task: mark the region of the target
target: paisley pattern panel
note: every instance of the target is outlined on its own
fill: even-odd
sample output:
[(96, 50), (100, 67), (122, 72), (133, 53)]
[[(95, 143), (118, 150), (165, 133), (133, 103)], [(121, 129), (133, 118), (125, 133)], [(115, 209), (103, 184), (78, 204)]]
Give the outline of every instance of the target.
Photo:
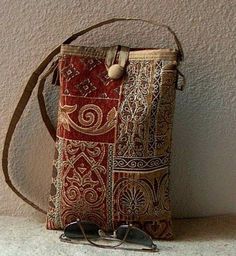
[(104, 221), (104, 214), (106, 211), (106, 183), (107, 169), (105, 156), (107, 153), (107, 145), (95, 142), (70, 141), (66, 141), (65, 145), (63, 171), (61, 175), (64, 186), (61, 191), (62, 195), (61, 210), (61, 217), (63, 224), (67, 224), (77, 218), (95, 221), (101, 226), (107, 225)]
[(169, 197), (169, 173), (172, 123), (174, 108), (176, 71), (165, 68), (171, 61), (152, 58), (130, 59), (126, 68), (126, 74), (122, 79), (112, 80), (108, 77), (104, 57), (90, 56), (87, 50), (85, 56), (72, 54), (76, 51), (74, 47), (71, 55), (63, 55), (60, 60), (59, 68), (60, 74), (60, 95), (57, 130), (57, 136), (50, 197), (47, 218), (47, 228), (52, 229), (63, 229), (69, 222), (74, 221), (78, 218), (94, 222), (106, 231), (112, 230), (124, 223), (131, 222), (144, 230), (154, 238), (167, 239), (172, 239), (170, 202)]
[(80, 97), (62, 96), (59, 106), (58, 118), (57, 131), (57, 136), (62, 138), (84, 140), (88, 141), (109, 142), (114, 142), (115, 136), (115, 129), (117, 118), (117, 114), (118, 100), (114, 99), (97, 99), (94, 102), (89, 99)]
[[(109, 186), (108, 171), (111, 171), (111, 166), (108, 165), (107, 156), (111, 154), (113, 149), (112, 145), (96, 142), (89, 142), (74, 140), (66, 140), (61, 138), (57, 140), (57, 147), (60, 151), (61, 155), (55, 155), (53, 181), (51, 187), (51, 195), (49, 203), (48, 219), (48, 223), (54, 222), (54, 228), (58, 229), (62, 228), (71, 221), (74, 221), (78, 218), (92, 221), (107, 229), (109, 228), (106, 221), (108, 211), (107, 207), (110, 203), (107, 195), (109, 192)], [(57, 186), (60, 182), (61, 186)]]

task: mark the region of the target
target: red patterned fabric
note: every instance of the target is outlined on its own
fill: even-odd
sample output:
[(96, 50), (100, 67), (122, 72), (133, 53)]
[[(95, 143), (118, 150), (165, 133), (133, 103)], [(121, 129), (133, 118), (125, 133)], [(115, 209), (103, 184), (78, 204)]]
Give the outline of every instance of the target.
[(96, 49), (89, 53), (89, 48), (83, 52), (75, 52), (74, 47), (70, 54), (64, 54), (59, 63), (60, 77), (60, 95), (55, 156), (51, 189), (47, 219), (47, 229), (62, 229), (65, 225), (78, 218), (95, 222), (104, 230), (113, 230), (121, 224), (130, 222), (142, 228), (154, 238), (165, 239), (172, 239), (170, 202), (169, 198), (169, 167), (171, 140), (172, 120), (174, 109), (176, 71), (165, 70), (165, 66), (173, 62), (166, 57), (164, 59), (147, 54), (145, 58), (130, 57), (124, 78), (112, 80), (108, 77), (104, 57), (93, 54)]

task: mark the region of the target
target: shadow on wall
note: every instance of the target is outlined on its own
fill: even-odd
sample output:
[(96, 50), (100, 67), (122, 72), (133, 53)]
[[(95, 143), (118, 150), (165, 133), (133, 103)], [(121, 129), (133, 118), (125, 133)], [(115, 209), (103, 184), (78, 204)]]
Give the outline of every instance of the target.
[[(229, 99), (230, 91), (229, 86), (222, 86), (227, 76), (221, 73), (219, 66), (210, 64), (210, 60), (203, 55), (207, 53), (207, 49), (201, 52), (196, 49), (189, 49), (190, 53), (185, 53), (187, 57), (182, 69), (186, 75), (187, 81), (186, 91), (177, 93), (176, 108), (173, 131), (173, 151), (171, 165), (171, 195), (174, 217), (189, 217), (208, 216), (232, 213), (234, 212), (231, 201), (233, 197), (232, 191), (233, 183), (232, 174), (227, 176), (227, 173), (233, 173), (235, 169), (235, 157), (229, 154), (231, 148), (235, 148), (233, 140), (228, 136), (227, 131), (234, 131), (234, 119), (230, 117), (230, 113), (234, 116), (232, 106)], [(211, 57), (217, 62), (218, 55), (216, 51)]]
[[(10, 176), (14, 184), (19, 190), (23, 194), (42, 208), (47, 210), (48, 198), (51, 181), (52, 167), (54, 152), (54, 142), (44, 125), (39, 109), (37, 99), (37, 90), (35, 90), (16, 129), (10, 149), (9, 168)], [(47, 104), (48, 110), (54, 122), (56, 122), (57, 105), (58, 95), (58, 88), (48, 84), (46, 84), (45, 88), (46, 100), (51, 104)], [(51, 81), (51, 77), (49, 77), (49, 81)]]
[[(182, 92), (177, 91), (175, 112), (172, 139), (172, 150), (170, 174), (170, 182), (171, 198), (173, 210), (173, 216), (178, 218), (187, 217), (194, 217), (201, 216), (201, 213), (196, 213), (194, 209), (196, 205), (200, 205), (202, 203), (194, 198), (194, 188), (195, 184), (193, 168), (194, 167), (193, 163), (199, 161), (199, 155), (196, 151), (196, 147), (199, 139), (200, 139), (199, 126), (205, 127), (204, 119), (201, 120), (202, 110), (199, 106), (200, 102), (199, 97), (201, 97), (201, 93), (204, 93), (204, 88), (207, 83), (204, 79), (200, 77), (201, 71), (198, 64), (202, 62), (198, 53), (195, 57), (193, 50), (191, 53), (185, 53), (185, 60), (180, 68), (185, 73), (186, 79), (186, 86), (184, 91)], [(208, 85), (210, 88), (210, 83)]]

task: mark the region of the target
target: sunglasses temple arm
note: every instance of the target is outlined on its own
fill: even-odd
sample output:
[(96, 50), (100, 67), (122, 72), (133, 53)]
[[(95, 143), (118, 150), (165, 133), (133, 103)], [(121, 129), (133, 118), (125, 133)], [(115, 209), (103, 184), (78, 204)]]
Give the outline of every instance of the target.
[(79, 226), (85, 239), (91, 244), (98, 247), (105, 248), (115, 248), (123, 244), (124, 243), (131, 228), (131, 226), (128, 226), (128, 228), (126, 232), (124, 237), (119, 244), (112, 246), (100, 245), (95, 243), (88, 238), (81, 223), (80, 222), (79, 220), (77, 223)]

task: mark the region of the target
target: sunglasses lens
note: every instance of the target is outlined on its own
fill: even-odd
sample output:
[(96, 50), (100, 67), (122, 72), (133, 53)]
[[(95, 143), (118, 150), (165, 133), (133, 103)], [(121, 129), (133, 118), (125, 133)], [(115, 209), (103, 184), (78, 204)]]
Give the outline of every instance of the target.
[[(143, 245), (149, 247), (154, 248), (155, 246), (150, 236), (143, 231), (138, 228), (134, 227), (131, 227), (125, 240), (126, 241), (132, 243)], [(116, 237), (121, 240), (124, 238), (128, 229), (128, 225), (121, 225), (116, 231)]]
[[(82, 232), (78, 223), (79, 222), (72, 222), (65, 227), (64, 231), (64, 235), (69, 238), (84, 238), (84, 236)], [(85, 233), (88, 238), (95, 238), (99, 237), (98, 230), (99, 232), (99, 227), (95, 224), (90, 222), (84, 221), (82, 221), (80, 222), (83, 228)]]

